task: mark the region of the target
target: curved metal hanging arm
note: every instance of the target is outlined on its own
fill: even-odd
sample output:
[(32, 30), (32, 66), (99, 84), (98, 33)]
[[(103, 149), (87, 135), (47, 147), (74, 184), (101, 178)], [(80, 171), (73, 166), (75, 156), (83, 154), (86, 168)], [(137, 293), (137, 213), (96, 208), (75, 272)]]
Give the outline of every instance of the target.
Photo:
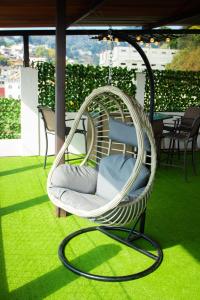
[(148, 74), (150, 82), (150, 106), (149, 117), (151, 123), (153, 121), (154, 107), (155, 88), (154, 81), (154, 77), (152, 69), (148, 59), (144, 51), (143, 50), (133, 38), (134, 37), (132, 37), (128, 35), (122, 34), (119, 32), (113, 30), (112, 33), (113, 33), (113, 37), (119, 38), (119, 39), (127, 42), (135, 48), (138, 52), (142, 58), (144, 62), (147, 69)]

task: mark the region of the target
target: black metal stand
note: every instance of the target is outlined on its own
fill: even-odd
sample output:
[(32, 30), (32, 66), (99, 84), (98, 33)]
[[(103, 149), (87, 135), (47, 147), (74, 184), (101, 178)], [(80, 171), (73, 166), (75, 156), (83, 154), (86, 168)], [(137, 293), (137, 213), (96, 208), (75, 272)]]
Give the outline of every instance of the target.
[[(135, 230), (122, 227), (94, 226), (79, 230), (71, 234), (64, 239), (60, 245), (58, 254), (60, 259), (64, 266), (73, 272), (79, 275), (92, 279), (102, 281), (115, 282), (132, 280), (140, 278), (145, 276), (156, 270), (161, 263), (163, 258), (163, 253), (158, 243), (154, 241), (142, 233)], [(98, 230), (103, 233), (115, 240), (141, 253), (142, 254), (147, 256), (153, 260), (153, 264), (146, 269), (140, 272), (124, 276), (108, 276), (98, 275), (86, 272), (79, 269), (72, 265), (69, 261), (65, 255), (65, 249), (70, 240), (79, 235), (88, 232)], [(153, 246), (157, 253), (156, 255), (140, 247), (133, 242), (140, 239), (145, 240), (152, 246)], [(128, 234), (126, 238), (123, 238), (119, 236), (114, 234), (113, 231), (123, 232), (127, 232)]]

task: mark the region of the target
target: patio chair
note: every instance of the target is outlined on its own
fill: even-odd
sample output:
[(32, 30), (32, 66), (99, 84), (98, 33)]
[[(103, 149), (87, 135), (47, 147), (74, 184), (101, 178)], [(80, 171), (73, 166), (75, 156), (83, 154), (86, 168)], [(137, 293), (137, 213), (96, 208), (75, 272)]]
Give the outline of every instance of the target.
[[(45, 134), (45, 138), (46, 144), (45, 151), (44, 168), (46, 168), (46, 164), (48, 155), (48, 135), (51, 134), (55, 135), (55, 113), (50, 107), (46, 106), (38, 106), (38, 110), (41, 114), (44, 124)], [(82, 129), (79, 129), (77, 128), (75, 133), (82, 134), (84, 135), (85, 149), (86, 154), (87, 152), (87, 133), (86, 129), (85, 122), (86, 119), (83, 116), (81, 119), (82, 125)], [(67, 126), (65, 128), (65, 136), (67, 136), (69, 134), (71, 127)], [(70, 121), (72, 121), (75, 119), (71, 119), (67, 118), (65, 120), (66, 122)], [(67, 148), (67, 154), (69, 153)]]
[[(161, 263), (163, 254), (159, 245), (144, 234), (144, 219), (147, 202), (150, 196), (156, 168), (156, 149), (154, 137), (151, 125), (141, 106), (133, 99), (117, 88), (112, 86), (106, 86), (95, 89), (88, 97), (82, 105), (66, 140), (55, 160), (48, 176), (47, 189), (50, 200), (58, 207), (70, 213), (98, 223), (99, 225), (79, 230), (71, 234), (64, 239), (59, 248), (59, 256), (64, 266), (77, 274), (93, 279), (105, 281), (122, 281), (136, 279), (144, 276), (155, 270)], [(122, 276), (105, 276), (84, 272), (70, 263), (65, 254), (65, 249), (69, 241), (76, 236), (95, 230), (97, 230), (148, 257), (153, 261), (148, 268), (140, 272)], [(91, 132), (91, 138), (87, 153), (81, 164), (77, 166), (59, 164), (61, 159), (71, 142), (83, 113), (87, 114), (89, 124)], [(145, 240), (157, 251), (153, 253), (135, 244), (136, 240)], [(125, 233), (127, 237), (120, 237), (119, 232)], [(135, 229), (137, 224), (140, 223), (139, 231)], [(129, 224), (130, 228), (121, 226)]]
[(183, 116), (177, 115), (172, 115), (172, 118), (174, 118), (174, 122), (173, 123), (169, 123), (165, 122), (163, 129), (165, 131), (167, 131), (172, 132), (177, 130), (178, 129), (184, 129), (185, 125), (187, 127), (192, 125), (194, 119), (199, 117), (200, 115), (200, 108), (198, 107), (188, 107), (185, 112)]
[[(185, 177), (186, 181), (187, 179), (187, 158), (188, 148), (189, 144), (191, 144), (192, 156), (192, 165), (194, 174), (196, 174), (196, 170), (194, 157), (197, 146), (197, 140), (199, 132), (200, 125), (200, 109), (195, 111), (197, 116), (198, 117), (191, 119), (193, 118), (186, 118), (185, 116), (181, 118), (181, 120), (180, 125), (176, 125), (178, 126), (172, 131), (164, 134), (164, 137), (170, 139), (169, 147), (168, 152), (168, 157), (167, 161), (171, 163), (172, 165), (173, 159), (173, 155), (175, 151), (175, 145), (177, 141), (177, 145), (178, 155), (180, 159), (180, 142), (182, 142), (184, 147), (184, 154), (183, 165)], [(198, 111), (199, 113), (198, 115), (197, 113)]]

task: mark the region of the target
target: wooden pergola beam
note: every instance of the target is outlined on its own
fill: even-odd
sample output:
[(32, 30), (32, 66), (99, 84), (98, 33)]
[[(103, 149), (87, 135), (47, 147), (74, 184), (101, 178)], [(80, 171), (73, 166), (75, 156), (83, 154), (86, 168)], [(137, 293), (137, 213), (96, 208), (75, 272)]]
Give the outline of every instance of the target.
[[(75, 19), (74, 20), (73, 25), (77, 23), (85, 18), (91, 14), (102, 5), (105, 1), (106, 0), (93, 0), (92, 2), (91, 0), (90, 6), (85, 8), (85, 11), (82, 12), (80, 16), (79, 16)], [(72, 24), (71, 22), (70, 26)]]
[(171, 23), (173, 24), (179, 21), (186, 20), (184, 19), (189, 19), (193, 17), (200, 16), (199, 7), (198, 7), (191, 10), (190, 11), (177, 13), (169, 17), (165, 18), (162, 19), (158, 21), (145, 26), (144, 25), (144, 29), (152, 29), (157, 27), (166, 26), (164, 25), (168, 24), (170, 25)]
[[(117, 33), (130, 35), (149, 34), (176, 34), (180, 35), (191, 34), (200, 34), (200, 29), (140, 29), (134, 30), (130, 29), (118, 30), (114, 29), (112, 31)], [(0, 37), (15, 36), (22, 36), (26, 35), (31, 36), (53, 36), (56, 34), (56, 30), (52, 29), (48, 30), (47, 29), (43, 30), (22, 30), (18, 29), (16, 30), (0, 30)], [(108, 29), (76, 29), (70, 30), (72, 29), (66, 29), (65, 34), (68, 35), (96, 35), (109, 32), (108, 31)]]

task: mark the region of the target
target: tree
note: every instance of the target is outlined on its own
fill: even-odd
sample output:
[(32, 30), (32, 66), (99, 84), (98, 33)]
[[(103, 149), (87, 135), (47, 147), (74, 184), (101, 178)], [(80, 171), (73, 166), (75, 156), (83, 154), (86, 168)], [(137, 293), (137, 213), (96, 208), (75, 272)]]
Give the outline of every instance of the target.
[[(180, 50), (174, 57), (171, 63), (166, 66), (166, 69), (170, 69), (186, 71), (200, 71), (200, 58), (199, 60), (200, 54), (200, 35), (196, 34), (188, 34), (173, 40), (170, 43), (170, 48), (178, 49)], [(200, 25), (195, 27), (191, 27), (191, 29), (200, 29)]]
[(2, 55), (0, 55), (0, 65), (3, 66), (7, 66), (11, 63), (9, 63), (9, 59)]
[(51, 48), (49, 48), (48, 51), (48, 56), (47, 54), (48, 59), (50, 62), (54, 62), (55, 60), (55, 49)]
[(200, 47), (196, 48), (189, 49), (187, 48), (183, 50), (180, 50), (174, 57), (171, 63), (166, 66), (166, 69), (178, 70), (187, 71), (200, 71), (200, 58), (199, 60), (200, 54)]
[(35, 51), (35, 55), (38, 57), (47, 57), (48, 55), (48, 49), (46, 47), (42, 46), (38, 46)]
[(35, 51), (35, 55), (38, 57), (45, 57), (49, 60), (48, 61), (52, 62), (55, 61), (55, 49), (49, 48), (44, 47), (46, 46), (41, 46), (37, 47)]

